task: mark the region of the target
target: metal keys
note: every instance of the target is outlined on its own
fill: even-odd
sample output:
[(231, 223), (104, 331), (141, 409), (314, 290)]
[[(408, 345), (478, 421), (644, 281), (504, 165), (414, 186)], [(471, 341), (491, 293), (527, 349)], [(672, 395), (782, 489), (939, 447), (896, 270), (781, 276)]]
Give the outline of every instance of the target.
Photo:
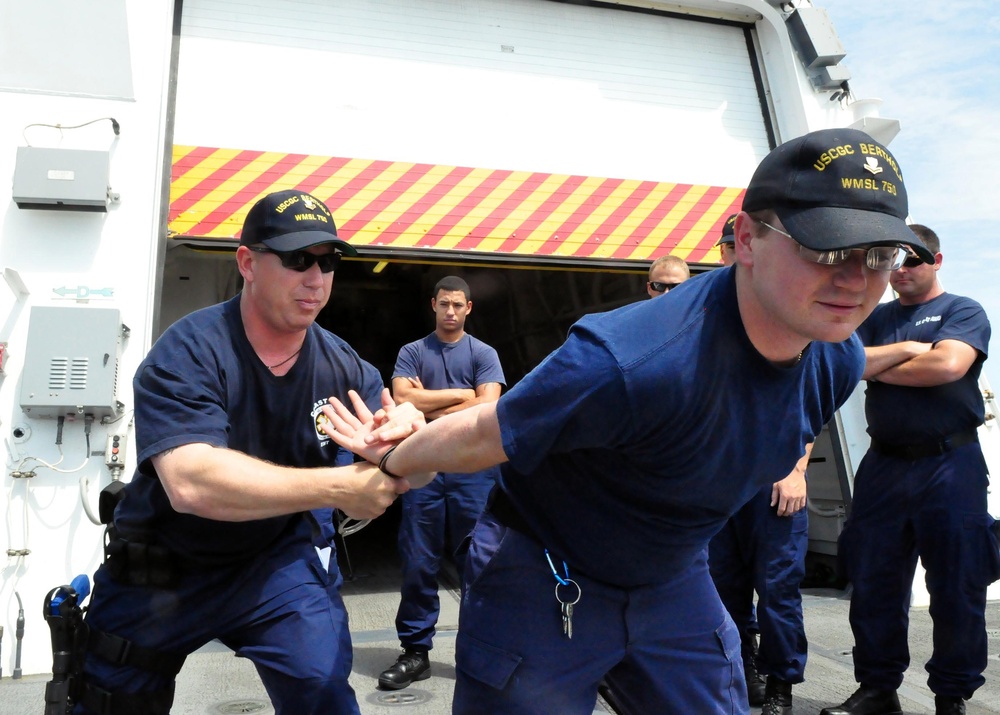
[(573, 607), (581, 598), (582, 590), (578, 583), (570, 578), (568, 566), (565, 561), (562, 562), (565, 577), (560, 576), (547, 548), (544, 552), (556, 582), (555, 591), (555, 597), (560, 606), (564, 634), (568, 639), (572, 639), (572, 623)]
[[(582, 590), (577, 582), (571, 579), (566, 579), (564, 583), (557, 583), (555, 589), (555, 596), (557, 601), (560, 605), (563, 625), (563, 633), (568, 639), (572, 639), (573, 633), (572, 618), (574, 605), (580, 600), (582, 594)], [(562, 588), (564, 593), (559, 592)], [(575, 598), (573, 595), (575, 590)]]

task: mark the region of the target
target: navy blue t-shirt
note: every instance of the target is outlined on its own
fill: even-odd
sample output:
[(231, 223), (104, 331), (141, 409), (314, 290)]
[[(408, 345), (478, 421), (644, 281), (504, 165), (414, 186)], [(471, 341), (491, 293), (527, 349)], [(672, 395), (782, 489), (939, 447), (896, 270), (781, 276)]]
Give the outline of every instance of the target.
[(504, 374), (497, 353), (492, 347), (468, 334), (464, 334), (461, 339), (453, 343), (445, 343), (438, 338), (434, 332), (419, 340), (406, 344), (400, 349), (392, 377), (418, 377), (424, 388), (434, 390), (456, 388), (474, 389), (480, 385), (492, 383), (506, 384)]
[[(434, 332), (419, 340), (406, 344), (400, 349), (393, 372), (393, 377), (418, 377), (424, 388), (433, 390), (456, 388), (474, 389), (480, 385), (491, 383), (505, 384), (505, 377), (497, 354), (494, 348), (466, 333), (458, 342), (446, 343), (438, 338)], [(495, 466), (470, 474), (493, 481), (497, 478), (498, 470)]]
[(897, 300), (879, 305), (857, 331), (865, 346), (876, 347), (910, 340), (925, 343), (937, 343), (943, 340), (957, 340), (972, 346), (979, 354), (974, 364), (960, 380), (942, 385), (929, 387), (898, 386), (874, 381), (866, 383), (866, 413), (869, 434), (877, 440), (891, 444), (913, 444), (930, 440), (937, 441), (956, 432), (972, 430), (983, 424), (985, 414), (983, 398), (977, 382), (986, 359), (991, 332), (990, 322), (980, 304), (969, 298), (945, 293), (923, 304), (904, 306)]
[(764, 359), (750, 343), (738, 314), (734, 269), (721, 269), (687, 281), (664, 296), (584, 318), (572, 327), (567, 341), (499, 400), (498, 413), (504, 450), (510, 461), (502, 467), (501, 485), (551, 553), (592, 577), (623, 587), (668, 581), (688, 567), (730, 516), (765, 485), (788, 473), (859, 382), (864, 366), (863, 348), (855, 336), (840, 344), (812, 342), (796, 366), (780, 369)]
[(153, 456), (184, 444), (201, 443), (232, 449), (278, 465), (297, 467), (315, 467), (351, 464), (353, 457), (333, 443), (319, 427), (321, 408), (332, 394), (349, 405), (348, 390), (355, 389), (373, 409), (380, 407), (381, 378), (376, 368), (361, 359), (343, 340), (316, 325), (310, 326), (297, 361), (285, 376), (274, 376), (256, 355), (245, 334), (240, 314), (239, 297), (196, 312), (175, 323), (160, 337), (138, 369), (134, 381), (137, 469), (116, 512), (115, 526), (126, 536), (150, 538), (193, 561), (209, 564), (229, 562), (255, 556), (303, 514), (243, 522), (222, 522), (174, 511), (151, 462)]

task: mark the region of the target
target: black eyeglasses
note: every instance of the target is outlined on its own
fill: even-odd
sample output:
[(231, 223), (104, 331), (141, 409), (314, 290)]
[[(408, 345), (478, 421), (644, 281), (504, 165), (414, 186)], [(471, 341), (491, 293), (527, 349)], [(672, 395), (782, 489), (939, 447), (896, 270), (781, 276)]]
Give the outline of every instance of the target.
[(269, 253), (278, 256), (283, 267), (299, 272), (304, 272), (311, 268), (314, 264), (318, 264), (322, 273), (330, 273), (335, 271), (339, 265), (341, 257), (339, 252), (318, 255), (302, 250), (284, 252), (271, 249), (265, 246), (249, 246), (250, 250), (259, 253)]
[(680, 283), (675, 283), (659, 282), (649, 281), (648, 283), (653, 290), (657, 292), (666, 292), (680, 285)]
[(924, 264), (924, 261), (920, 257), (916, 256), (909, 256), (903, 261), (902, 266), (908, 268), (913, 268)]

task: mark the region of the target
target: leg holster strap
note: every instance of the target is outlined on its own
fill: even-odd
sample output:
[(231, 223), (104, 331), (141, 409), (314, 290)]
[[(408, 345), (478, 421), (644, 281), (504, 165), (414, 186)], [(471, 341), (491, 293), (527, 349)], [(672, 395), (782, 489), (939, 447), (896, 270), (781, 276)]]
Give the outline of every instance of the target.
[(133, 667), (160, 675), (171, 679), (175, 678), (185, 661), (186, 655), (160, 652), (140, 646), (120, 637), (91, 629), (87, 641), (87, 651), (96, 655), (113, 664)]
[(100, 715), (168, 715), (174, 698), (174, 684), (172, 683), (166, 688), (156, 691), (147, 691), (135, 693), (112, 693), (92, 685), (85, 683), (82, 689), (82, 693), (79, 702), (87, 711)]

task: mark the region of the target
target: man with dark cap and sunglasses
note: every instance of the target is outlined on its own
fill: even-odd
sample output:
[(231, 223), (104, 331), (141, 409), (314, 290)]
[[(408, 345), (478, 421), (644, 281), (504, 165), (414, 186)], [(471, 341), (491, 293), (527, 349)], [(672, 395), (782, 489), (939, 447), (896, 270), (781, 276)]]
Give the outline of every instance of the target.
[(372, 409), (384, 408), (397, 419), (423, 421), (412, 405), (394, 406), (377, 370), (339, 338), (314, 323), (330, 296), (335, 270), (342, 254), (357, 255), (353, 248), (338, 236), (332, 215), (323, 203), (303, 191), (288, 190), (265, 195), (248, 211), (235, 258), (245, 286), (235, 298), (184, 317), (162, 334), (138, 369), (134, 381), (137, 469), (116, 509), (104, 563), (96, 572), (93, 598), (85, 620), (90, 632), (82, 689), (74, 713), (164, 715), (171, 707), (174, 679), (186, 656), (215, 638), (254, 663), (278, 714), (358, 714), (357, 700), (348, 680), (352, 665), (351, 643), (335, 557), (324, 568), (314, 546), (315, 515), (329, 537), (333, 507), (355, 518), (376, 518), (408, 487), (407, 481), (390, 478), (337, 446), (320, 427), (326, 419), (321, 409), (330, 395), (358, 394)]
[(725, 266), (733, 265), (736, 261), (734, 229), (735, 225), (735, 221), (738, 214), (733, 214), (729, 216), (724, 224), (722, 233), (715, 245), (720, 249), (720, 262)]
[(332, 398), (327, 432), (340, 444), (419, 488), (430, 470), (470, 471), (501, 463), (501, 478), (473, 533), (466, 566), (456, 650), (455, 714), (504, 712), (590, 715), (603, 676), (628, 713), (749, 713), (738, 634), (713, 585), (707, 563), (707, 543), (732, 514), (778, 475), (789, 474), (862, 377), (865, 353), (854, 332), (879, 301), (907, 246), (928, 261), (934, 258), (906, 226), (907, 196), (895, 159), (868, 135), (850, 128), (818, 131), (787, 142), (763, 159), (752, 178), (734, 226), (737, 265), (685, 282), (666, 300), (642, 301), (576, 322), (563, 345), (498, 400), (418, 426), (386, 419), (352, 394), (351, 408)]
[(861, 687), (842, 705), (823, 709), (823, 715), (894, 715), (902, 712), (896, 691), (909, 664), (907, 634), (910, 594), (918, 556), (926, 571), (926, 583), (934, 625), (933, 652), (926, 666), (937, 715), (964, 715), (966, 702), (983, 683), (989, 658), (985, 614), (987, 585), (1000, 578), (1000, 554), (996, 524), (987, 509), (988, 473), (977, 432), (986, 417), (979, 379), (992, 331), (986, 313), (977, 301), (945, 292), (937, 277), (943, 260), (937, 235), (924, 225), (909, 226), (935, 256), (931, 264), (909, 257), (889, 278), (898, 299), (878, 306), (857, 332), (865, 346), (866, 413), (871, 445), (856, 473), (851, 511), (839, 541), (838, 556), (853, 587), (850, 608), (855, 676)]

